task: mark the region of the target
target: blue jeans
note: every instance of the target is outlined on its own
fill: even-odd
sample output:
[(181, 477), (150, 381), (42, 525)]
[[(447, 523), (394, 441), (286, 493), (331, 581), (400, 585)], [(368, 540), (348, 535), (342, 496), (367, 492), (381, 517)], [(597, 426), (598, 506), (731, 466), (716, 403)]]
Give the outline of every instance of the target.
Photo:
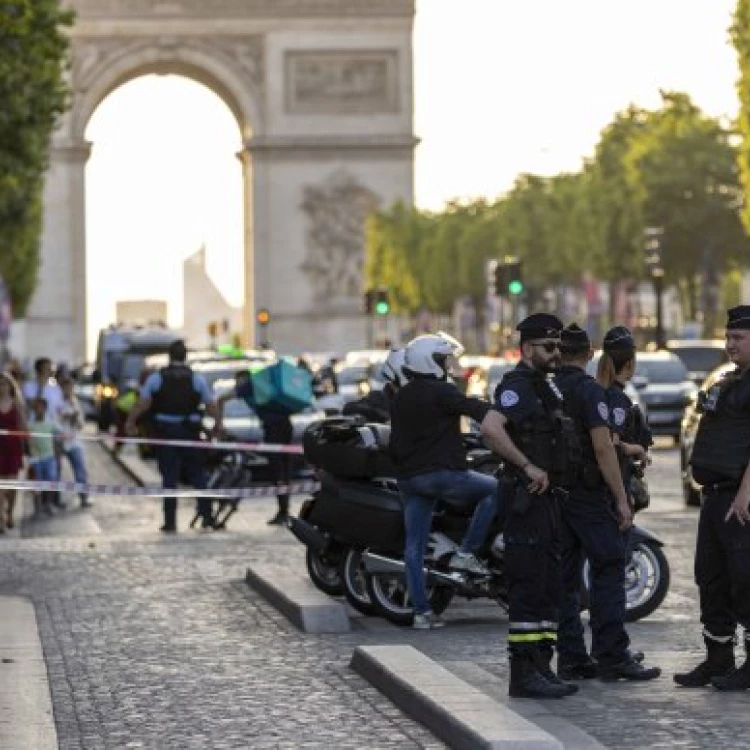
[[(86, 467), (84, 452), (81, 446), (77, 445), (67, 450), (63, 450), (63, 454), (68, 460), (72, 469), (75, 481), (81, 484), (86, 484), (88, 480), (87, 468)], [(83, 497), (86, 493), (80, 493)]]
[(55, 456), (50, 456), (45, 458), (37, 460), (33, 462), (34, 472), (35, 479), (41, 481), (57, 481), (59, 477), (58, 470), (58, 465)]
[(404, 500), (404, 509), (406, 538), (404, 555), (407, 585), (415, 614), (421, 614), (430, 611), (423, 568), (435, 502), (439, 499), (456, 502), (464, 502), (475, 506), (472, 519), (460, 547), (461, 551), (472, 553), (478, 550), (485, 539), (498, 508), (498, 483), (494, 478), (477, 472), (445, 469), (399, 480), (399, 489)]

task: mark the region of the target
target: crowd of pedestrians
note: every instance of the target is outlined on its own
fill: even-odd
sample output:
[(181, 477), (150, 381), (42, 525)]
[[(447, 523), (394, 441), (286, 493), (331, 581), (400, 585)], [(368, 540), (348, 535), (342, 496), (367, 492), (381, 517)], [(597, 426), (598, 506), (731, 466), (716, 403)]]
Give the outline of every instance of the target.
[[(17, 480), (23, 478), (40, 481), (56, 481), (61, 477), (63, 461), (68, 462), (76, 482), (85, 484), (88, 478), (84, 450), (78, 437), (84, 426), (84, 414), (74, 392), (75, 383), (68, 369), (62, 364), (54, 371), (51, 359), (43, 357), (34, 361), (33, 372), (27, 379), (18, 363), (10, 362), (0, 373), (0, 480)], [(55, 491), (34, 492), (34, 519), (53, 515), (67, 507), (60, 493)], [(0, 488), (0, 535), (14, 527), (17, 502), (17, 490)], [(88, 508), (92, 505), (86, 493), (79, 493), (81, 508)]]

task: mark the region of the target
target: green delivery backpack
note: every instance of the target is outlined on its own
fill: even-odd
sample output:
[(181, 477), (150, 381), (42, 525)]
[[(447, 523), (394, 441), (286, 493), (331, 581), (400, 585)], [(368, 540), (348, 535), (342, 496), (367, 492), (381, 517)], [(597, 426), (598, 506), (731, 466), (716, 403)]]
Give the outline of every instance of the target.
[(291, 415), (300, 412), (309, 407), (313, 403), (312, 380), (310, 373), (285, 359), (281, 359), (277, 362), (251, 373), (254, 399), (257, 406), (266, 408), (270, 411)]

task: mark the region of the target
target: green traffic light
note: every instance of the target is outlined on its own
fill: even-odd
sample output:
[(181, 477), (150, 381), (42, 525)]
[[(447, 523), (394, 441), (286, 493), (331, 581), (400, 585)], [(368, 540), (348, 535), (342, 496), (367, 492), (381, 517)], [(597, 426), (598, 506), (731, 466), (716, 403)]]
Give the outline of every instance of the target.
[(375, 310), (376, 314), (381, 315), (387, 315), (389, 312), (389, 306), (388, 302), (382, 301), (378, 301), (375, 306)]
[(522, 293), (524, 289), (523, 283), (519, 280), (514, 280), (509, 283), (508, 287), (508, 291), (513, 295), (518, 295)]

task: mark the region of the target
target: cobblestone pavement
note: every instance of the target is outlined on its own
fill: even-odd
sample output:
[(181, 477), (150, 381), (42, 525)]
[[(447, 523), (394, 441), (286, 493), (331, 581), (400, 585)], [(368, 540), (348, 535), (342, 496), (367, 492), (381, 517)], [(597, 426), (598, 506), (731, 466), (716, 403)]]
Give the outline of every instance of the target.
[[(408, 642), (444, 664), (471, 661), (504, 678), (507, 673), (504, 639), (508, 620), (493, 605), (456, 603), (447, 611), (449, 626), (444, 632), (422, 633), (399, 629), (376, 619), (356, 616), (354, 630), (347, 635), (304, 636), (242, 582), (248, 561), (265, 559), (303, 570), (302, 549), (286, 530), (264, 526), (275, 501), (256, 501), (243, 506), (224, 535), (183, 532), (168, 539), (159, 535), (160, 505), (154, 500), (98, 498), (91, 514), (71, 509), (47, 523), (24, 523), (20, 535), (0, 540), (0, 593), (26, 595), (35, 603), (50, 680), (60, 748), (285, 748), (289, 747), (384, 748), (443, 747), (429, 732), (409, 719), (347, 667), (354, 645)], [(700, 643), (696, 594), (691, 578), (696, 510), (683, 507), (675, 449), (658, 449), (651, 475), (653, 507), (639, 516), (639, 522), (664, 540), (672, 569), (672, 586), (664, 606), (648, 620), (630, 626), (634, 643), (665, 669), (665, 677), (646, 685), (586, 683), (577, 697), (546, 705), (612, 748), (750, 748), (750, 695), (723, 695), (709, 691), (680, 691), (673, 687), (671, 672), (698, 659)], [(122, 482), (125, 478), (99, 447), (90, 449), (89, 458), (93, 481)], [(184, 529), (191, 513), (185, 505), (179, 521)]]

